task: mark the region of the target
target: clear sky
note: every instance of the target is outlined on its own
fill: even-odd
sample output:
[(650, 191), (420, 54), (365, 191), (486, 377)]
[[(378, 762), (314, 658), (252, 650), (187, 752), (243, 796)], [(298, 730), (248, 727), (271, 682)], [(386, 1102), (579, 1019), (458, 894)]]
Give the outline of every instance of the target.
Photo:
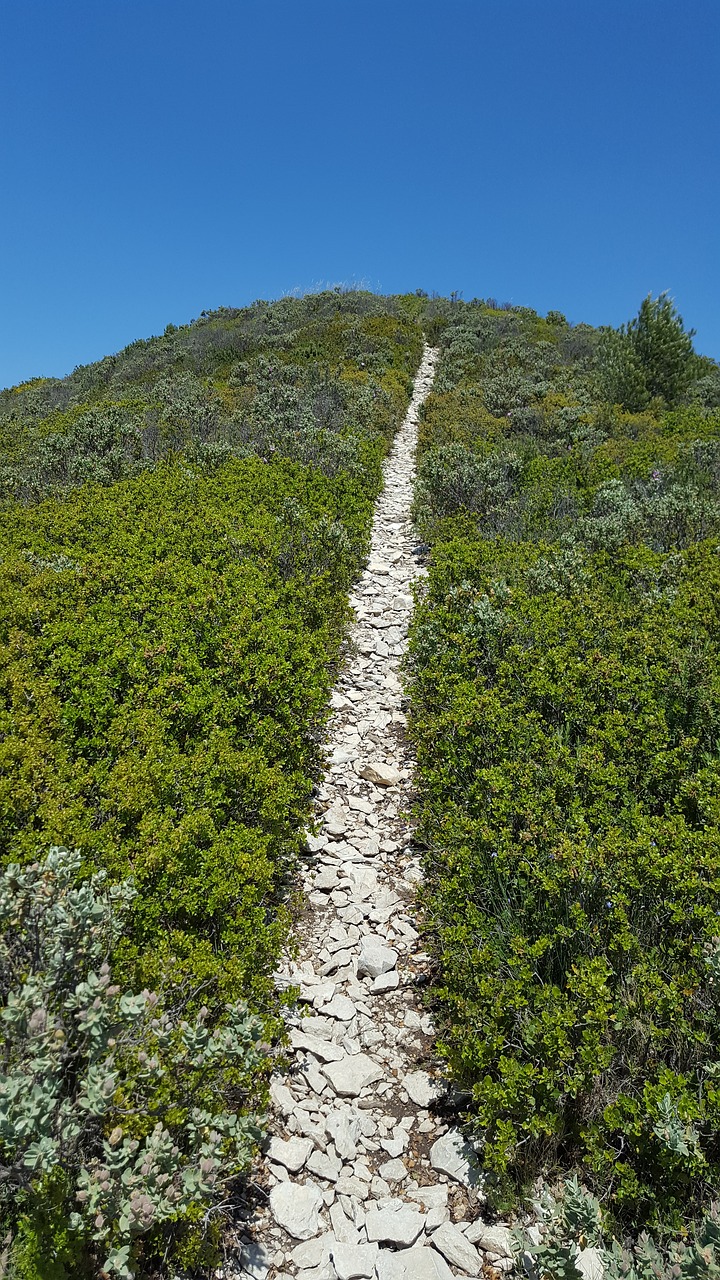
[(238, 305), (324, 284), (357, 283), (385, 292), (427, 289), (563, 310), (570, 320), (617, 324), (634, 314), (645, 294), (670, 290), (701, 351), (720, 359), (720, 4), (714, 0), (253, 0), (0, 0), (0, 386), (40, 374), (57, 375), (218, 305)]

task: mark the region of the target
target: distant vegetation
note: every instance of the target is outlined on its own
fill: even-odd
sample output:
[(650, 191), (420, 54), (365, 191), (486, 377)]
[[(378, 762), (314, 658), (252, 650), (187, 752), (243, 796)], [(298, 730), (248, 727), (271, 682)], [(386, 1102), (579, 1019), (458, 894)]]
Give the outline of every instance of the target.
[(679, 1229), (711, 1198), (720, 1176), (720, 755), (720, 370), (698, 356), (669, 298), (644, 301), (637, 319), (618, 332), (568, 325), (562, 315), (455, 302), (433, 321), (444, 350), (433, 393), (424, 408), (415, 514), (433, 553), (428, 587), (415, 616), (412, 640), (412, 733), (419, 755), (419, 828), (426, 845), (426, 908), (436, 947), (441, 1048), (462, 1087), (497, 1201), (508, 1203), (541, 1172), (549, 1181), (575, 1169), (596, 1192), (617, 1228)]
[[(191, 1052), (178, 1030), (166, 1045), (163, 1083), (142, 1078), (135, 1053), (155, 1061), (154, 1032), (96, 1063), (84, 1034), (68, 1056), (46, 1056), (46, 1038), (63, 1032), (56, 997), (42, 1019), (17, 1020), (3, 1033), (6, 1078), (0, 1077), (0, 1163), (10, 1167), (0, 1225), (13, 1239), (13, 1264), (22, 1280), (55, 1280), (94, 1271), (94, 1255), (118, 1274), (149, 1273), (170, 1248), (185, 1266), (210, 1261), (221, 1218), (203, 1215), (246, 1156), (227, 1131), (227, 1073), (241, 1114), (259, 1106), (270, 1059), (248, 1035), (238, 1041), (238, 1008), (249, 1007), (271, 1037), (279, 1014), (271, 977), (289, 926), (288, 899), (321, 761), (322, 729), (348, 613), (347, 592), (365, 557), (381, 461), (405, 408), (422, 345), (415, 300), (331, 294), (211, 314), (55, 381), (41, 381), (0, 395), (0, 853), (12, 870), (0, 960), (4, 989), (22, 1004), (27, 969), (13, 956), (11, 934), (23, 915), (13, 896), (21, 868), (40, 862), (33, 882), (50, 901), (57, 872), (43, 867), (50, 846), (80, 850), (76, 873), (108, 872), (115, 885), (132, 876), (135, 894), (110, 953), (113, 983), (132, 990), (152, 989), (171, 1019), (196, 1017), (225, 1050), (211, 1054), (202, 1088), (192, 1099), (177, 1059)], [(152, 1098), (121, 1123), (125, 1142), (148, 1143), (156, 1125), (183, 1136), (166, 1172), (175, 1200), (151, 1191), (122, 1208), (112, 1176), (103, 1190), (102, 1167), (125, 1169), (112, 1137), (127, 1095)], [(78, 1086), (78, 1072), (104, 1073), (119, 1092), (90, 1112), (79, 1134), (61, 1132)], [(97, 964), (80, 915), (63, 978), (83, 1009)], [(203, 1155), (213, 1176), (192, 1184), (181, 1171), (182, 1157), (215, 1140), (227, 1156), (218, 1168), (214, 1148)], [(31, 950), (33, 992), (54, 987), (49, 961)], [(87, 1165), (100, 1171), (84, 1202), (74, 1202), (77, 1179)], [(116, 1017), (100, 988), (101, 1023)], [(194, 1137), (192, 1107), (208, 1112)], [(23, 1079), (38, 1082), (31, 1104)]]

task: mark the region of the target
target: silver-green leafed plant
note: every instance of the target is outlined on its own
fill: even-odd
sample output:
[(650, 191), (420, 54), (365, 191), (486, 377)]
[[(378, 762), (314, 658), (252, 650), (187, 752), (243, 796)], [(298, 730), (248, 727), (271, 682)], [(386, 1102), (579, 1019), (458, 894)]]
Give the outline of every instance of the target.
[(226, 1009), (221, 1026), (207, 1027), (208, 1011), (202, 1007), (192, 1022), (164, 1011), (156, 992), (126, 993), (113, 983), (107, 958), (122, 930), (123, 916), (135, 896), (131, 883), (109, 884), (103, 872), (80, 881), (80, 854), (53, 847), (45, 859), (25, 868), (11, 864), (0, 877), (0, 1189), (5, 1217), (17, 1228), (31, 1205), (42, 1205), (44, 1192), (62, 1186), (68, 1227), (109, 1273), (126, 1278), (135, 1275), (140, 1237), (198, 1207), (216, 1203), (225, 1184), (247, 1166), (259, 1133), (257, 1118), (228, 1107), (229, 1094), (237, 1101), (262, 1052), (262, 1022), (239, 1004)]
[(636, 1241), (620, 1241), (614, 1237), (598, 1200), (574, 1177), (566, 1182), (557, 1196), (545, 1188), (534, 1206), (539, 1221), (533, 1235), (521, 1229), (515, 1233), (519, 1245), (524, 1250), (525, 1270), (531, 1280), (718, 1280), (720, 1276), (720, 1206), (711, 1205), (701, 1223), (682, 1240), (675, 1240), (661, 1245), (644, 1231)]

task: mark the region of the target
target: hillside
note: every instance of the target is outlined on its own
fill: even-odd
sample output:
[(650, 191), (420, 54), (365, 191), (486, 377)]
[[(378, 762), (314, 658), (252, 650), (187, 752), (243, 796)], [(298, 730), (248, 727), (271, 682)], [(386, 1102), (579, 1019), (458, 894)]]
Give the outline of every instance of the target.
[[(373, 1269), (453, 1265), (451, 1218), (484, 1267), (511, 1260), (483, 1242), (480, 1214), (520, 1224), (540, 1177), (557, 1194), (542, 1234), (524, 1238), (541, 1275), (577, 1277), (578, 1247), (602, 1247), (608, 1275), (718, 1275), (717, 1222), (698, 1228), (718, 1185), (718, 999), (720, 650), (720, 370), (699, 356), (669, 299), (647, 300), (624, 331), (600, 330), (494, 302), (337, 292), (214, 312), (56, 380), (39, 380), (0, 393), (0, 844), (5, 1073), (0, 1079), (0, 1162), (6, 1170), (0, 1219), (12, 1268), (26, 1280), (98, 1275), (211, 1274), (231, 1229), (212, 1207), (238, 1195), (256, 1152), (271, 1071), (278, 1136), (278, 1080), (302, 1111), (290, 1049), (306, 1054), (321, 1119), (330, 1105), (315, 1063), (380, 1052), (354, 1003), (383, 994), (385, 1040), (408, 1011), (435, 1034), (401, 1061), (433, 1088), (422, 1105), (398, 1085), (400, 1113), (359, 1089), (386, 1140), (403, 1113), (435, 1137), (460, 1124), (478, 1161), (484, 1191), (465, 1194), (416, 1147), (396, 1186), (375, 1170), (377, 1139), (360, 1144), (378, 1213), (425, 1181), (445, 1184), (448, 1209), (402, 1264), (393, 1238), (370, 1235), (358, 1213), (350, 1248), (371, 1248)], [(347, 1018), (314, 1003), (315, 1051), (299, 1042), (293, 992), (312, 1005), (295, 951), (310, 965), (329, 937), (350, 955), (326, 1000), (350, 1000)], [(333, 1190), (347, 1173), (333, 1132), (337, 1168), (315, 1161), (320, 1236), (325, 1208), (366, 1202), (359, 1189)], [(405, 669), (410, 738), (398, 681), (413, 577), (419, 577)], [(360, 982), (370, 941), (396, 956)], [(401, 768), (390, 782), (364, 775), (363, 743), (376, 765)], [(293, 1185), (272, 1158), (262, 1174), (268, 1188)], [(411, 804), (417, 825), (411, 864), (401, 827)], [(409, 524), (417, 420), (416, 535)], [(289, 1245), (278, 1246), (289, 1274), (304, 1273)], [(417, 905), (396, 905), (420, 874)], [(645, 1228), (657, 1241), (622, 1254)], [(422, 976), (413, 957), (420, 946), (431, 954)]]

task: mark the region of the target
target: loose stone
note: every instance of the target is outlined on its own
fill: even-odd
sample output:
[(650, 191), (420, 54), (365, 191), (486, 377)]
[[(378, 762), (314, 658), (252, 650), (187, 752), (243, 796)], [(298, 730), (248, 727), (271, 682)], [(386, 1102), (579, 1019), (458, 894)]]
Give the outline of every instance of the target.
[(453, 1274), (442, 1256), (430, 1248), (420, 1246), (396, 1252), (382, 1251), (378, 1257), (376, 1269), (377, 1280), (453, 1280)]
[(356, 1245), (360, 1239), (358, 1230), (346, 1215), (341, 1204), (336, 1200), (330, 1208), (330, 1218), (335, 1238), (338, 1242), (349, 1245)]
[(330, 1237), (326, 1233), (295, 1247), (289, 1255), (290, 1260), (302, 1271), (319, 1265), (330, 1258)]
[(453, 1223), (447, 1222), (437, 1228), (431, 1236), (431, 1241), (434, 1247), (444, 1256), (447, 1261), (473, 1277), (479, 1276), (482, 1271), (482, 1261), (476, 1249), (463, 1233)]
[(360, 1278), (373, 1278), (375, 1271), (375, 1265), (378, 1254), (378, 1248), (377, 1244), (353, 1245), (337, 1242), (332, 1249), (332, 1261), (339, 1280), (360, 1280)]
[(403, 1085), (411, 1100), (420, 1107), (427, 1108), (435, 1098), (437, 1090), (434, 1082), (426, 1072), (418, 1071), (407, 1074), (403, 1080)]
[(348, 1021), (356, 1016), (356, 1008), (352, 1001), (345, 996), (339, 993), (334, 995), (327, 1005), (324, 1006), (323, 1013), (330, 1017), (343, 1021)]
[(401, 1208), (394, 1210), (370, 1210), (367, 1215), (365, 1224), (368, 1240), (396, 1245), (413, 1245), (424, 1228), (424, 1220), (421, 1214), (410, 1208)]
[(359, 975), (366, 975), (374, 979), (394, 969), (397, 962), (398, 953), (395, 949), (384, 946), (377, 938), (370, 937), (363, 939), (358, 959), (357, 970)]
[(304, 1167), (313, 1149), (313, 1142), (306, 1138), (292, 1138), (287, 1141), (272, 1137), (268, 1151), (268, 1156), (274, 1162), (281, 1165), (291, 1173), (296, 1173)]
[(379, 1174), (387, 1183), (398, 1183), (404, 1181), (408, 1173), (407, 1169), (403, 1162), (399, 1159), (392, 1159), (379, 1167)]
[(511, 1231), (506, 1227), (499, 1224), (490, 1226), (481, 1222), (475, 1222), (465, 1232), (466, 1238), (484, 1252), (492, 1253), (499, 1257), (512, 1257), (515, 1248)]
[(444, 1173), (467, 1186), (475, 1186), (480, 1181), (475, 1170), (474, 1151), (458, 1131), (452, 1130), (438, 1139), (430, 1149), (430, 1164), (437, 1172)]
[(366, 764), (360, 771), (359, 776), (379, 786), (388, 787), (397, 785), (405, 775), (393, 766), (378, 762), (370, 764)]
[(240, 1280), (266, 1280), (270, 1264), (270, 1259), (266, 1249), (255, 1241), (244, 1242), (241, 1257), (241, 1263)]
[(396, 989), (399, 985), (399, 974), (395, 971), (391, 971), (377, 976), (372, 983), (371, 990), (374, 994), (382, 994), (388, 991)]
[(359, 1123), (350, 1119), (347, 1115), (331, 1112), (326, 1119), (326, 1128), (328, 1133), (333, 1139), (338, 1155), (345, 1160), (355, 1160), (357, 1153), (357, 1143)]
[(327, 1064), (322, 1070), (331, 1087), (338, 1096), (356, 1097), (373, 1082), (381, 1079), (383, 1072), (381, 1066), (370, 1057), (362, 1053), (344, 1056), (338, 1061)]
[(277, 1224), (282, 1227), (294, 1238), (300, 1240), (309, 1240), (318, 1233), (319, 1213), (323, 1203), (322, 1195), (319, 1188), (311, 1183), (299, 1184), (288, 1182), (281, 1182), (272, 1188), (270, 1195), (270, 1210)]

